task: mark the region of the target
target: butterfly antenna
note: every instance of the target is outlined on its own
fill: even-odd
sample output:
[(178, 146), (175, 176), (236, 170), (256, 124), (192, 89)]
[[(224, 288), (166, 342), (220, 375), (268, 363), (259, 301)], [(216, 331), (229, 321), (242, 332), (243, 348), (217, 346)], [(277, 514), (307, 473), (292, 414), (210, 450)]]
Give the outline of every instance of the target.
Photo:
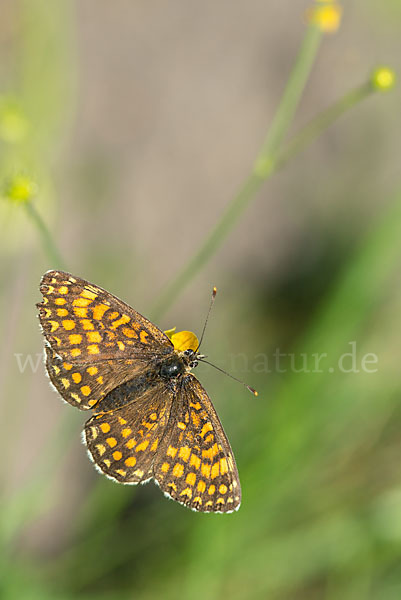
[(217, 293), (217, 288), (213, 287), (211, 300), (206, 318), (201, 336), (196, 352), (198, 352), (199, 349), (202, 343), (206, 328), (211, 310)]
[(202, 362), (207, 364), (213, 367), (217, 370), (221, 372), (234, 380), (238, 382), (248, 389), (254, 396), (258, 396), (258, 392), (253, 388), (249, 386), (239, 379), (217, 366), (201, 358), (199, 360)]

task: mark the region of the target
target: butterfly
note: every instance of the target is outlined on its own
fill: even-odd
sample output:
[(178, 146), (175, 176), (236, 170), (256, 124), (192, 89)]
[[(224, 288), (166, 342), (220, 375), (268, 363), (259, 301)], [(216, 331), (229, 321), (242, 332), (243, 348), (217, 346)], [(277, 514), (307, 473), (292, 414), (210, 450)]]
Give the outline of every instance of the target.
[(40, 283), (43, 300), (37, 304), (45, 346), (45, 364), (51, 383), (66, 402), (82, 410), (92, 410), (93, 414), (85, 424), (83, 436), (90, 457), (100, 472), (119, 483), (136, 484), (153, 480), (168, 497), (196, 511), (227, 513), (238, 509), (241, 501), (241, 488), (233, 452), (208, 394), (191, 371), (203, 357), (198, 351), (199, 344), (195, 335), (189, 332), (169, 336), (124, 302), (103, 289), (69, 273), (51, 270), (44, 274)]

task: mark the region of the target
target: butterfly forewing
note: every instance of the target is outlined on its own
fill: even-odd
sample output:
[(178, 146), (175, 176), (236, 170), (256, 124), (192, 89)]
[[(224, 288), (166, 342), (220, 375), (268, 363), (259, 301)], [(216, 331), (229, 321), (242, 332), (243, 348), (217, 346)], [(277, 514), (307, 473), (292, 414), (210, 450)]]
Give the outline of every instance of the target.
[(241, 500), (241, 491), (237, 469), (230, 445), (210, 399), (198, 380), (191, 374), (183, 379), (178, 391), (175, 404), (173, 406), (168, 429), (154, 463), (154, 477), (163, 491), (173, 499), (195, 510), (207, 512), (230, 512), (239, 508)]
[(171, 353), (174, 348), (166, 335), (141, 315), (116, 297), (84, 280), (59, 271), (49, 271), (43, 276), (40, 287), (44, 300), (38, 304), (40, 321), (47, 344), (46, 353), (46, 365), (50, 379), (58, 391), (67, 402), (82, 409), (90, 409), (112, 389), (134, 376), (147, 364), (156, 357)]

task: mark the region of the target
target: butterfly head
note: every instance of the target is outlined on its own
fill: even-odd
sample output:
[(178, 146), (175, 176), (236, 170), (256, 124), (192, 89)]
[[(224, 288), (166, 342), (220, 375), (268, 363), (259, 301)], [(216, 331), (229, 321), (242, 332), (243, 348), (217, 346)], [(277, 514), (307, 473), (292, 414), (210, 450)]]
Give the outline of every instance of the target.
[(188, 370), (195, 368), (198, 364), (199, 360), (205, 359), (205, 355), (201, 354), (194, 350), (189, 348), (184, 351), (180, 353), (183, 359), (186, 364)]

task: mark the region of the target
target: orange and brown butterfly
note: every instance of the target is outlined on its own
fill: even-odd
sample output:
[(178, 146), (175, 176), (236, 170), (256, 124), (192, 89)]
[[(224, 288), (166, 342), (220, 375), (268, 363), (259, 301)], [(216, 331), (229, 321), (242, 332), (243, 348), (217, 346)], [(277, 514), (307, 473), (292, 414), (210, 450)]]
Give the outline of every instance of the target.
[(84, 438), (90, 457), (101, 472), (120, 483), (135, 484), (154, 480), (167, 496), (196, 511), (228, 513), (238, 509), (241, 501), (241, 491), (237, 468), (230, 445), (208, 394), (190, 371), (202, 357), (198, 352), (198, 340), (192, 332), (164, 333), (148, 320), (109, 292), (80, 278), (61, 271), (47, 271), (39, 284), (43, 299), (38, 305), (40, 322), (45, 340), (46, 367), (51, 382), (65, 401), (82, 410), (94, 410), (93, 414), (85, 424)]

